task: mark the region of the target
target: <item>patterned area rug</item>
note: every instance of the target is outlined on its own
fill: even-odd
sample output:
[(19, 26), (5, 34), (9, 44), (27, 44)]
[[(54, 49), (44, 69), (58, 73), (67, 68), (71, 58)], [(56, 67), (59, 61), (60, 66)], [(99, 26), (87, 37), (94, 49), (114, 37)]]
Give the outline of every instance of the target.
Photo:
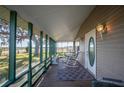
[(59, 80), (93, 80), (94, 78), (81, 64), (77, 63), (75, 67), (71, 67), (66, 65), (66, 64), (61, 61), (60, 63), (59, 61), (59, 68), (57, 74), (58, 81)]

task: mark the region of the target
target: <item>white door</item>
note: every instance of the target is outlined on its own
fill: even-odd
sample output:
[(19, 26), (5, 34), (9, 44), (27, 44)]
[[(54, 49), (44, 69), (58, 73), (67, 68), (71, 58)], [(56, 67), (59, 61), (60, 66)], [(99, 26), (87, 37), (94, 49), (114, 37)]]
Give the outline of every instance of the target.
[(91, 75), (92, 73), (95, 78), (96, 78), (96, 33), (95, 29), (85, 34), (85, 68), (89, 70), (90, 73), (91, 71)]

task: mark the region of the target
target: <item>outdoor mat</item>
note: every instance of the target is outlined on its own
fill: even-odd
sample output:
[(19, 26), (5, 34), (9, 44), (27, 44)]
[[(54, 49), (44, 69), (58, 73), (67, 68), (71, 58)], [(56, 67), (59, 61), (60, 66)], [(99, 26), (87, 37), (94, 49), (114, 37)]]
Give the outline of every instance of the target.
[(57, 73), (57, 79), (60, 80), (93, 80), (94, 78), (82, 65), (78, 63), (78, 65), (77, 63), (75, 67), (73, 67), (67, 66), (67, 65), (61, 62), (60, 64), (59, 62), (59, 67)]

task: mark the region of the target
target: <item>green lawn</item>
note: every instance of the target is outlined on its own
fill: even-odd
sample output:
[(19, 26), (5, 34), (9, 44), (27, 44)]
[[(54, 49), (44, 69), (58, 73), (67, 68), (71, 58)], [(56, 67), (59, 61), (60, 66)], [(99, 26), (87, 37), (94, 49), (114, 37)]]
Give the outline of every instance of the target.
[[(16, 72), (17, 74), (21, 72), (23, 71), (21, 70), (25, 70), (28, 66), (29, 61), (29, 57), (28, 53), (18, 53), (20, 54), (16, 54)], [(0, 56), (0, 84), (4, 82), (4, 81), (8, 79), (8, 65), (9, 59), (8, 61), (8, 56)], [(36, 56), (35, 57), (32, 53), (32, 64), (33, 66), (38, 63), (40, 62), (40, 55)], [(45, 58), (45, 53), (43, 53), (43, 61)]]

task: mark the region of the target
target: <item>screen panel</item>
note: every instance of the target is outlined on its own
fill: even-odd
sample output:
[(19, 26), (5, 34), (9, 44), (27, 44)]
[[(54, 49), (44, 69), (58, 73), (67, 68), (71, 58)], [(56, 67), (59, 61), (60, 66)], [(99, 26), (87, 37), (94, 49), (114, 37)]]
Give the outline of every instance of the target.
[(8, 79), (8, 73), (9, 71), (8, 72), (9, 66), (9, 41), (10, 33), (9, 26), (10, 12), (9, 10), (2, 6), (0, 6), (0, 84), (1, 84), (7, 81)]
[[(18, 15), (17, 18), (17, 23), (16, 38), (16, 76), (17, 76), (28, 69), (29, 59), (29, 41), (28, 30), (28, 22), (27, 22), (24, 20)], [(25, 25), (20, 25), (22, 24), (27, 24), (27, 25), (23, 26)]]

